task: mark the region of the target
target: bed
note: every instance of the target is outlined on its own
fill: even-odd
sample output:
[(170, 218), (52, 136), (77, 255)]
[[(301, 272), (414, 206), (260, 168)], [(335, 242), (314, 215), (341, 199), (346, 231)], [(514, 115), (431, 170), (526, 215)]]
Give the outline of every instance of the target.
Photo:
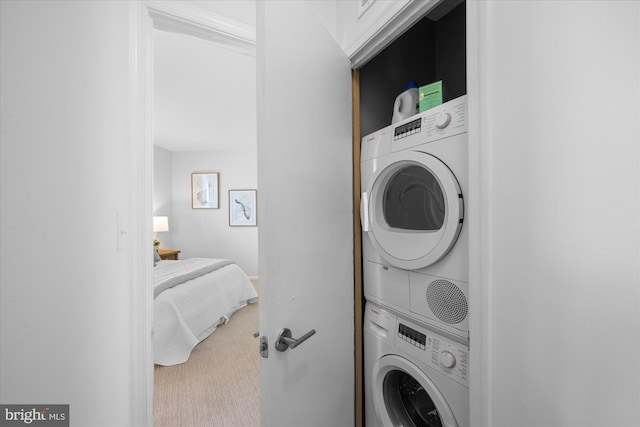
[(247, 276), (241, 268), (231, 260), (202, 258), (193, 258), (177, 261), (156, 261), (154, 267), (154, 321), (153, 330), (154, 352), (154, 363), (158, 365), (169, 366), (186, 362), (195, 346), (214, 332), (219, 325), (228, 322), (233, 313), (251, 303), (257, 302), (258, 294)]

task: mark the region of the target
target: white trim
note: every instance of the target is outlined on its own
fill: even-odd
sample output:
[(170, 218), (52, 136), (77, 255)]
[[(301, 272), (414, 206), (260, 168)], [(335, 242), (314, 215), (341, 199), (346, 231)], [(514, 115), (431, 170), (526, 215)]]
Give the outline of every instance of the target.
[(131, 192), (132, 204), (131, 234), (130, 238), (132, 258), (131, 275), (131, 373), (131, 413), (132, 425), (153, 427), (153, 392), (154, 376), (152, 331), (153, 319), (152, 288), (153, 284), (152, 257), (149, 242), (152, 235), (152, 195), (153, 151), (151, 134), (152, 88), (152, 22), (146, 9), (140, 2), (130, 2), (130, 91), (129, 102), (130, 126), (129, 130), (130, 146), (130, 175), (133, 183)]
[(153, 21), (153, 27), (160, 30), (184, 34), (207, 40), (234, 51), (250, 56), (255, 57), (256, 45), (256, 34), (255, 27), (197, 7), (182, 1), (155, 0), (144, 2)]
[(131, 414), (132, 426), (153, 427), (153, 407), (154, 373), (152, 332), (153, 324), (153, 285), (152, 254), (149, 243), (152, 234), (152, 203), (153, 157), (152, 122), (153, 77), (153, 44), (152, 29), (156, 29), (184, 34), (210, 41), (240, 53), (255, 57), (255, 27), (240, 23), (179, 1), (136, 1), (130, 3), (129, 29), (130, 33), (130, 93), (129, 97), (130, 119), (129, 133), (131, 154), (129, 167), (132, 180), (132, 228), (130, 238), (132, 255), (131, 284)]
[(421, 18), (431, 9), (441, 1), (437, 0), (399, 0), (391, 3), (391, 7), (386, 10), (364, 34), (348, 46), (344, 46), (344, 50), (351, 61), (353, 68), (360, 68), (392, 42)]
[(492, 217), (491, 206), (492, 184), (490, 172), (492, 168), (490, 114), (486, 77), (485, 62), (490, 47), (487, 41), (486, 27), (487, 2), (470, 0), (467, 3), (467, 90), (469, 102), (469, 189), (468, 194), (469, 210), (468, 214), (470, 267), (469, 294), (471, 310), (469, 323), (470, 335), (470, 414), (471, 426), (493, 426), (492, 371), (492, 297), (492, 251), (491, 231)]

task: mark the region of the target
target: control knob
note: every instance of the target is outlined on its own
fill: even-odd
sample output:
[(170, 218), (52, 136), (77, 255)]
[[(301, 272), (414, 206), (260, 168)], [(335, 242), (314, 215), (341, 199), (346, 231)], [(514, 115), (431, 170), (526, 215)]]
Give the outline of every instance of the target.
[(454, 367), (456, 363), (456, 359), (453, 353), (452, 353), (448, 351), (444, 351), (440, 353), (439, 360), (442, 365), (446, 368), (452, 368)]
[(443, 129), (447, 127), (450, 124), (451, 120), (451, 114), (446, 112), (441, 112), (436, 118), (436, 127), (439, 129)]

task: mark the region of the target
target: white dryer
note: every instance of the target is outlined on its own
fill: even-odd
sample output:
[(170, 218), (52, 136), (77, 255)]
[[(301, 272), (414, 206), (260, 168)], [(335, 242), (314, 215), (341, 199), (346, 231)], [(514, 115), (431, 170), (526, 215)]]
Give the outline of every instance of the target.
[(425, 325), (397, 315), (377, 305), (367, 302), (365, 310), (364, 336), (365, 366), (365, 427), (415, 426), (442, 427), (469, 427), (468, 350), (467, 345), (434, 333)]
[(468, 179), (467, 96), (465, 95), (378, 131), (363, 138), (361, 149), (361, 180), (362, 202), (361, 208), (363, 235), (364, 275), (364, 294), (366, 299), (377, 302), (407, 315), (432, 323), (446, 331), (465, 337), (468, 333), (468, 231), (464, 224), (465, 205), (464, 201)]

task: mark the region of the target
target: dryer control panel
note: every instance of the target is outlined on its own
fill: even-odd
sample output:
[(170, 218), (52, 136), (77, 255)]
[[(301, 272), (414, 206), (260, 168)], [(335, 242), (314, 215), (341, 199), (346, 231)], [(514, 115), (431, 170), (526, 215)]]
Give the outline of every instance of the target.
[(437, 334), (407, 320), (399, 318), (397, 322), (397, 333), (395, 346), (410, 356), (464, 386), (468, 386), (468, 374), (469, 354), (467, 346)]
[(467, 94), (460, 97), (418, 114), (399, 123), (391, 126), (391, 133), (392, 137), (391, 146), (391, 152), (406, 149), (418, 145), (438, 140), (467, 132), (468, 128), (467, 99)]

